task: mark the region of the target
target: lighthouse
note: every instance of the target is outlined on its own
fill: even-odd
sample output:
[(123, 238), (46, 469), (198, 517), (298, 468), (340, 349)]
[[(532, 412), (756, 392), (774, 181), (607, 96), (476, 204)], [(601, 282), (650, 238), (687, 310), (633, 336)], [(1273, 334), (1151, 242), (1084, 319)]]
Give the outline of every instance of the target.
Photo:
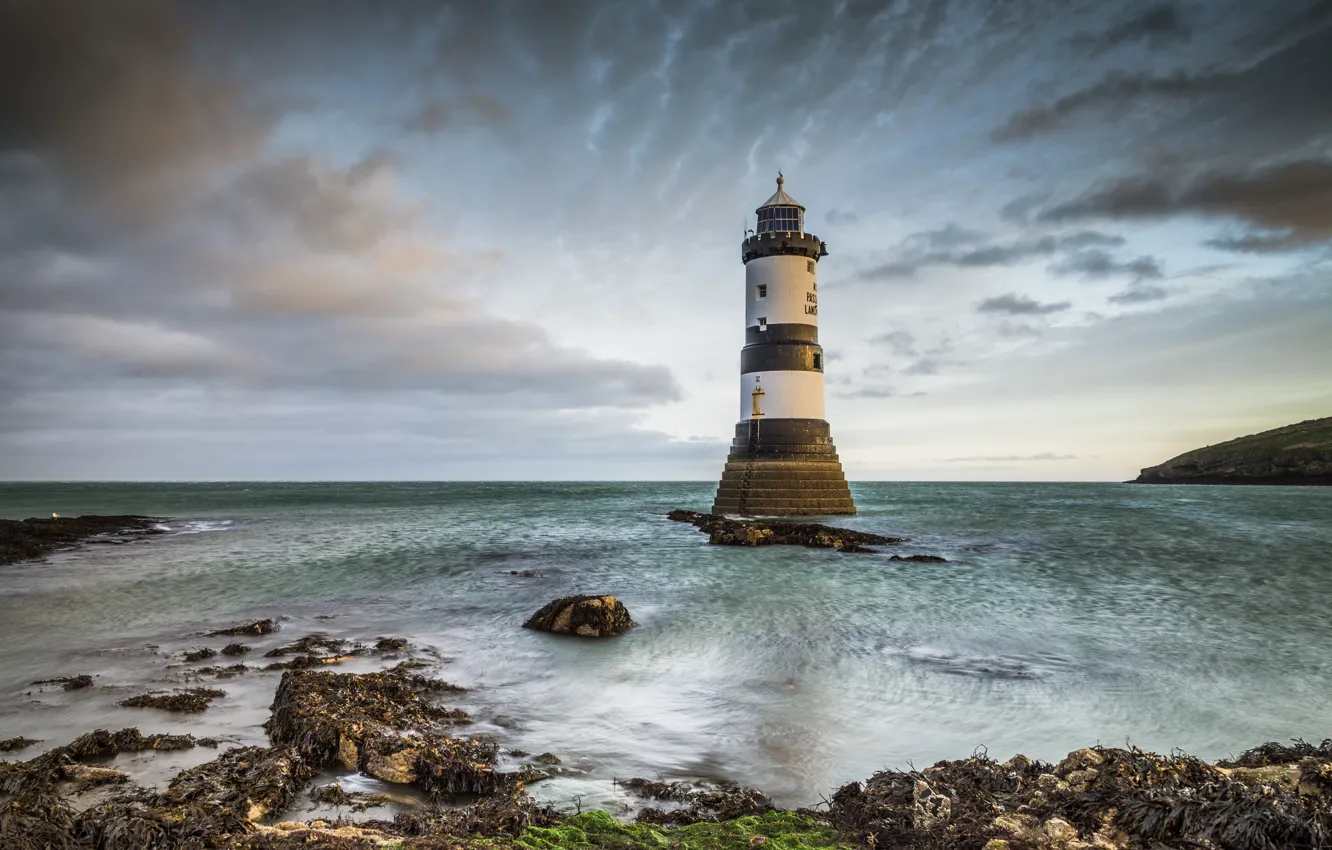
[(712, 509), (715, 514), (766, 515), (815, 515), (852, 514), (856, 511), (831, 435), (824, 408), (824, 354), (818, 338), (817, 262), (828, 254), (826, 244), (804, 228), (805, 209), (785, 192), (783, 175), (777, 175), (777, 191), (757, 209), (757, 226), (742, 242), (741, 258), (745, 268), (745, 343), (741, 351), (739, 420)]

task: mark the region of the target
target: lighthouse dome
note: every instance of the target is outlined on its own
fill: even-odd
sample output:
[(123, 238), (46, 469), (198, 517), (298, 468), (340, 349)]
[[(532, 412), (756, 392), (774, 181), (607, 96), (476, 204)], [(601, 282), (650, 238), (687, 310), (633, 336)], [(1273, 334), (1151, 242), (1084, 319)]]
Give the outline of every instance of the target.
[(803, 232), (803, 216), (805, 208), (784, 191), (784, 178), (779, 171), (776, 192), (756, 210), (758, 218), (757, 233), (780, 232)]

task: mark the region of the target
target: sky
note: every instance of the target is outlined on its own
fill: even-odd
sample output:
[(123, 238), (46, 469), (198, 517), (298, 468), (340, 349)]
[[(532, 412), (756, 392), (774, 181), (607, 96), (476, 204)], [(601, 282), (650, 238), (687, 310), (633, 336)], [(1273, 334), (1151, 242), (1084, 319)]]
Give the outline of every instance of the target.
[(820, 262), (820, 338), (826, 352), (827, 417), (851, 480), (1118, 480), (1195, 447), (1332, 412), (1332, 2), (914, 1), (732, 0), (177, 3), (154, 0), (0, 0), (0, 480), (717, 479), (735, 426), (744, 317), (740, 240), (779, 172), (831, 253)]

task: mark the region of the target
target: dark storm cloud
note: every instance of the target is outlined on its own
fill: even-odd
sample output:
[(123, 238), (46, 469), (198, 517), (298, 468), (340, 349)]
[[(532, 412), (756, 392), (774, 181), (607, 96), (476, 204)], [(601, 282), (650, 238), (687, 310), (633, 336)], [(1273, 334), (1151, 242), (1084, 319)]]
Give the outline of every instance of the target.
[(1163, 3), (1150, 6), (1120, 23), (1101, 33), (1081, 33), (1070, 38), (1070, 44), (1080, 49), (1089, 50), (1095, 55), (1125, 44), (1144, 41), (1153, 47), (1162, 47), (1173, 43), (1187, 41), (1192, 34), (1175, 5), (1168, 3)]
[(982, 313), (994, 313), (1006, 315), (1045, 315), (1067, 310), (1071, 307), (1071, 303), (1067, 301), (1052, 303), (1042, 303), (1025, 296), (1011, 293), (985, 299), (978, 305), (977, 310)]
[(1090, 280), (1101, 280), (1113, 277), (1127, 276), (1135, 280), (1157, 279), (1163, 276), (1158, 260), (1148, 256), (1142, 256), (1126, 261), (1119, 261), (1106, 251), (1097, 249), (1090, 249), (1077, 252), (1050, 266), (1050, 271), (1057, 276), (1075, 276)]
[(252, 107), (231, 83), (202, 74), (190, 63), (191, 31), (168, 3), (145, 0), (87, 4), (73, 0), (10, 0), (0, 13), (0, 149), (33, 151), (53, 157), (75, 186), (123, 217), (156, 218), (172, 208), (212, 167), (235, 161), (255, 151), (269, 129), (271, 117)]
[(1257, 233), (1244, 239), (1220, 240), (1215, 245), (1249, 251), (1299, 247), (1332, 239), (1332, 159), (1311, 159), (1258, 166), (1239, 172), (1211, 170), (1192, 176), (1180, 176), (1175, 172), (1153, 173), (1111, 181), (1094, 187), (1081, 197), (1049, 208), (1039, 216), (1045, 221), (1058, 222), (1103, 218), (1119, 219), (1160, 218), (1183, 214), (1234, 220), (1270, 233)]
[(1075, 114), (1095, 110), (1117, 111), (1148, 97), (1170, 97), (1188, 99), (1203, 94), (1235, 87), (1239, 79), (1237, 74), (1223, 72), (1201, 73), (1181, 72), (1167, 76), (1131, 75), (1115, 71), (1094, 85), (1076, 91), (1056, 100), (1048, 106), (1030, 108), (1018, 112), (992, 134), (993, 140), (1001, 142), (1021, 141), (1053, 130)]
[(894, 250), (901, 258), (860, 271), (857, 279), (872, 281), (911, 277), (923, 268), (933, 266), (952, 266), (962, 268), (976, 268), (1009, 266), (1070, 251), (1076, 251), (1095, 246), (1118, 246), (1124, 243), (1123, 237), (1094, 231), (1081, 231), (1067, 234), (1027, 237), (1000, 243), (988, 242), (983, 234), (951, 226), (942, 230), (913, 234)]

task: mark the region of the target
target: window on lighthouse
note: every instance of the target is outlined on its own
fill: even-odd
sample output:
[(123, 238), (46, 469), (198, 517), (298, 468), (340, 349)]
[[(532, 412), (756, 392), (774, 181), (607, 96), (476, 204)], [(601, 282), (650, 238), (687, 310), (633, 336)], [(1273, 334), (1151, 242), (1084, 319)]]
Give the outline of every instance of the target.
[(767, 327), (767, 321), (766, 317), (758, 317), (757, 320), (758, 329), (761, 331), (766, 331)]
[(763, 299), (767, 297), (767, 284), (761, 284), (756, 286), (756, 298)]

